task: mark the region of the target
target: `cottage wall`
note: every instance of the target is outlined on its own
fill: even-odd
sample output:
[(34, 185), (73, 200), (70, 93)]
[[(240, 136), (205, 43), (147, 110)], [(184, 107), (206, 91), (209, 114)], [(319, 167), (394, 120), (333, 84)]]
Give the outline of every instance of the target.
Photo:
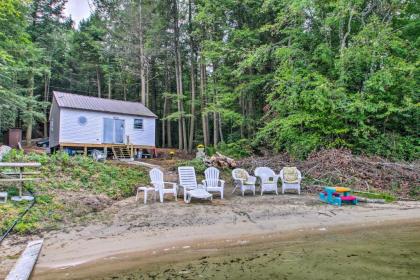
[[(59, 142), (64, 143), (103, 144), (103, 128), (104, 118), (116, 118), (125, 120), (125, 135), (130, 136), (130, 143), (136, 145), (155, 146), (155, 129), (156, 121), (153, 117), (135, 116), (112, 113), (78, 110), (79, 109), (60, 108), (60, 131)], [(143, 129), (134, 129), (134, 119), (139, 119), (139, 118), (143, 119)], [(80, 117), (86, 117), (86, 123), (82, 124), (78, 121)], [(126, 142), (126, 137), (124, 137), (124, 142)]]

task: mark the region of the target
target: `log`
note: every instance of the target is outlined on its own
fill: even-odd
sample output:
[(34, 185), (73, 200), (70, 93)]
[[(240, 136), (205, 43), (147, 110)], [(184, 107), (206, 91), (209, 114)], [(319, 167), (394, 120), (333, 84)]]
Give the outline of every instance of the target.
[(208, 157), (204, 158), (204, 163), (208, 166), (212, 166), (222, 168), (233, 168), (237, 167), (237, 164), (235, 160), (224, 155), (218, 152), (216, 154), (210, 157)]
[(5, 280), (17, 280), (15, 279), (23, 280), (27, 280), (30, 276), (33, 269), (35, 265), (43, 244), (43, 240), (38, 240), (29, 242), (26, 248), (11, 271), (9, 273)]

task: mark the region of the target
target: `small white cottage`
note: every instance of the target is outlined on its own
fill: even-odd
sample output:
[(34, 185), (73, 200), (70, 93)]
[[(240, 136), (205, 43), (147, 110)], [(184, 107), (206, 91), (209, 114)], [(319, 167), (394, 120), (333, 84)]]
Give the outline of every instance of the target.
[(119, 145), (121, 146), (129, 144), (136, 149), (149, 148), (155, 148), (155, 128), (157, 116), (141, 103), (108, 99), (79, 95), (54, 91), (52, 104), (50, 114), (50, 139), (49, 137), (50, 148), (54, 149), (67, 147), (78, 148), (85, 148), (85, 154), (88, 148), (106, 148)]

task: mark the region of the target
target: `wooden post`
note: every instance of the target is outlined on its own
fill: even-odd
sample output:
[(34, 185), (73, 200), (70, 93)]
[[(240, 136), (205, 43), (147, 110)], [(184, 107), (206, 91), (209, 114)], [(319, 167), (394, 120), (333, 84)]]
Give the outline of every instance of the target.
[(87, 146), (84, 146), (84, 156), (87, 156)]

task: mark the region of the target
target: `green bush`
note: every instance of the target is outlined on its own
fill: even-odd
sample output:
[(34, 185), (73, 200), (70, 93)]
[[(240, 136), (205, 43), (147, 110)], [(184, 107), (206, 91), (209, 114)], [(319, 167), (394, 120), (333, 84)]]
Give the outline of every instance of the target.
[(237, 159), (238, 159), (250, 156), (252, 154), (253, 150), (253, 149), (251, 145), (251, 141), (248, 139), (241, 139), (237, 141), (229, 143), (221, 143), (216, 150), (224, 155)]
[[(4, 158), (4, 161), (15, 162), (27, 162), (36, 161), (42, 164), (40, 171), (41, 182), (37, 183), (25, 184), (25, 187), (34, 191), (37, 197), (37, 202), (28, 214), (24, 217), (23, 221), (16, 226), (15, 231), (22, 233), (35, 232), (42, 228), (54, 228), (57, 221), (61, 221), (64, 215), (72, 215), (74, 209), (66, 209), (66, 207), (71, 207), (62, 204), (56, 194), (63, 191), (84, 192), (88, 194), (104, 194), (111, 198), (116, 200), (131, 196), (134, 192), (135, 186), (147, 183), (148, 179), (147, 171), (139, 167), (130, 167), (108, 163), (103, 163), (95, 162), (92, 158), (83, 156), (70, 156), (65, 153), (56, 153), (52, 155), (40, 154), (25, 154), (21, 151), (13, 150)], [(10, 202), (4, 205), (0, 205), (0, 215), (2, 218), (0, 224), (0, 233), (6, 229), (17, 217), (27, 207), (27, 203), (15, 203)], [(11, 195), (15, 195), (18, 190), (14, 187), (9, 187), (7, 191)]]
[(241, 140), (225, 143), (220, 143), (216, 148), (212, 146), (207, 146), (205, 149), (206, 155), (211, 156), (215, 154), (216, 154), (216, 152), (222, 153), (222, 154), (233, 158), (238, 159), (246, 157), (251, 156), (254, 150), (252, 145), (252, 141), (248, 139), (239, 139)]
[(206, 168), (207, 168), (202, 159), (196, 158), (197, 159), (181, 161), (177, 163), (176, 167), (187, 166), (191, 166), (195, 168), (196, 173), (203, 174)]

